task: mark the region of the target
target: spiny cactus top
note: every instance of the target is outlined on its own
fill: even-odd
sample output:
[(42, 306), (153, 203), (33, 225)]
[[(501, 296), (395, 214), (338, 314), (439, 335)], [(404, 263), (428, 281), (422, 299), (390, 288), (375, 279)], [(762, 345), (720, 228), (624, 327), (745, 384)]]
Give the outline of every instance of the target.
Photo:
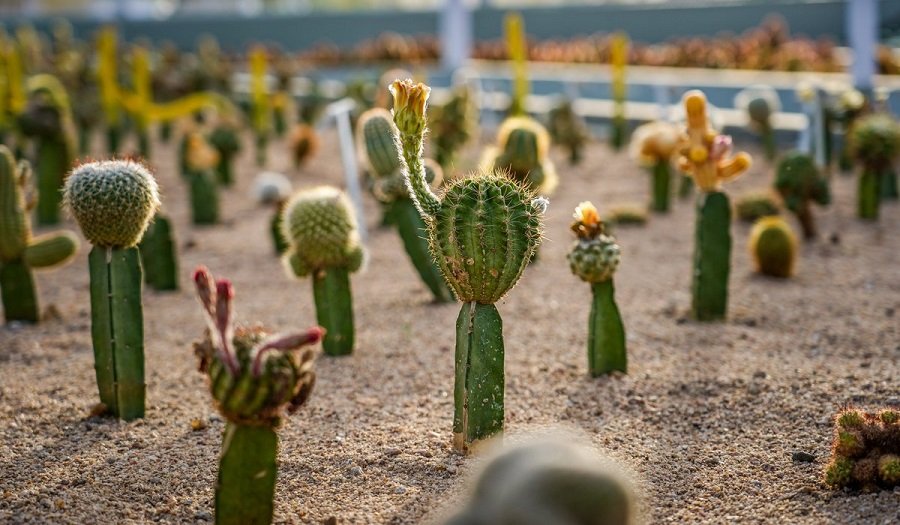
[(900, 410), (884, 409), (877, 412), (866, 412), (852, 408), (841, 411), (835, 418), (835, 427), (831, 461), (825, 471), (825, 482), (831, 486), (870, 489), (880, 487), (888, 488), (900, 486)]
[(575, 210), (574, 219), (571, 228), (577, 238), (567, 256), (571, 270), (576, 276), (589, 283), (602, 282), (611, 279), (620, 261), (620, 249), (616, 242), (614, 237), (605, 234), (605, 229), (595, 206), (589, 202), (581, 202)]
[(650, 166), (663, 161), (667, 161), (671, 158), (679, 144), (680, 136), (680, 131), (675, 124), (663, 121), (655, 121), (639, 126), (632, 134), (629, 152), (631, 157), (638, 161), (641, 165)]
[(397, 80), (390, 85), (394, 98), (394, 121), (399, 131), (398, 142), (402, 155), (402, 165), (410, 193), (426, 222), (431, 249), (442, 272), (459, 301), (491, 304), (499, 300), (515, 285), (542, 240), (542, 216), (548, 204), (546, 199), (536, 198), (532, 192), (501, 173), (481, 172), (454, 180), (447, 185), (442, 198), (438, 198), (427, 185), (422, 153), (426, 125), (425, 110), (430, 89), (423, 84)]
[(868, 167), (879, 169), (890, 164), (900, 153), (900, 125), (889, 114), (872, 114), (859, 119), (852, 130), (850, 138), (851, 147), (854, 155), (859, 162)]
[(537, 192), (548, 195), (557, 187), (558, 179), (554, 165), (548, 156), (550, 141), (549, 134), (541, 124), (529, 117), (516, 116), (508, 118), (502, 123), (498, 133), (498, 146), (486, 148), (481, 167), (486, 170), (501, 170), (514, 180)]
[(778, 164), (776, 173), (775, 186), (783, 198), (786, 206), (793, 211), (799, 210), (804, 201), (811, 200), (823, 205), (829, 204), (831, 199), (827, 178), (820, 172), (811, 156), (798, 152), (791, 152), (786, 154)]
[(234, 328), (232, 300), (234, 295), (232, 284), (224, 278), (216, 281), (204, 266), (194, 272), (194, 280), (207, 324), (205, 339), (193, 346), (200, 361), (200, 371), (208, 374), (211, 393), (222, 415), (231, 422), (239, 424), (276, 427), (285, 410), (291, 414), (308, 399), (315, 381), (313, 366), (315, 352), (310, 347), (299, 353), (300, 348), (318, 343), (324, 335), (324, 330), (318, 326), (301, 332), (286, 334), (271, 334), (260, 326)]
[(283, 232), (291, 247), (284, 260), (294, 275), (302, 277), (318, 270), (330, 267), (345, 267), (354, 272), (361, 267), (364, 257), (364, 251), (360, 243), (357, 227), (357, 220), (351, 204), (345, 194), (336, 188), (328, 186), (322, 186), (298, 192), (289, 200), (284, 209)]
[(719, 191), (722, 182), (732, 180), (748, 169), (752, 158), (746, 153), (740, 152), (731, 157), (731, 137), (719, 134), (709, 126), (707, 118), (707, 104), (705, 96), (701, 91), (693, 90), (686, 93), (683, 100), (687, 119), (687, 127), (679, 142), (679, 168), (691, 175), (699, 189), (705, 192)]
[(757, 127), (769, 127), (771, 116), (780, 110), (780, 100), (777, 93), (772, 87), (765, 85), (754, 85), (741, 90), (735, 97), (734, 103), (736, 108), (744, 110), (747, 114), (750, 120), (751, 124)]
[(130, 160), (111, 160), (87, 163), (76, 167), (66, 180), (64, 194), (65, 201), (89, 242), (97, 246), (120, 248), (132, 247), (138, 243), (160, 205), (157, 183), (150, 171), (143, 164)]

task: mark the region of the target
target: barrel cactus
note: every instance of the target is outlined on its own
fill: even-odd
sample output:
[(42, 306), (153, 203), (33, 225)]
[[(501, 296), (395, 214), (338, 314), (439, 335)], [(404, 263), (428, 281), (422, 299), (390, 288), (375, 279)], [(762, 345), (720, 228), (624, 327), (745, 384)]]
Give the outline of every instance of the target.
[(866, 490), (891, 489), (900, 486), (900, 410), (886, 408), (872, 413), (853, 408), (847, 408), (836, 415), (834, 419), (835, 425), (831, 458), (825, 470), (824, 477), (825, 483), (835, 488), (858, 488)]
[(743, 194), (738, 197), (735, 203), (735, 211), (738, 217), (742, 222), (753, 223), (762, 218), (779, 214), (780, 210), (779, 203), (776, 197), (770, 191), (758, 190), (754, 190)]
[(651, 209), (656, 212), (668, 212), (670, 208), (670, 199), (672, 191), (671, 162), (679, 143), (680, 131), (676, 125), (665, 121), (655, 121), (637, 127), (631, 137), (630, 150), (630, 155), (642, 166), (651, 170)]
[(482, 170), (506, 173), (511, 179), (540, 194), (549, 195), (558, 185), (558, 177), (553, 164), (549, 157), (550, 138), (545, 128), (539, 123), (528, 116), (508, 117), (502, 124), (498, 132), (497, 146), (488, 147), (483, 154)]
[(891, 115), (884, 114), (872, 114), (861, 118), (855, 123), (850, 136), (850, 148), (854, 157), (861, 166), (858, 191), (858, 216), (863, 219), (877, 220), (883, 188), (890, 187), (896, 176), (892, 163), (900, 154), (900, 126)]
[(502, 431), (504, 420), (504, 347), (501, 318), (494, 304), (516, 284), (541, 241), (543, 215), (548, 203), (520, 183), (499, 172), (480, 172), (451, 181), (445, 188), (440, 199), (432, 192), (426, 181), (423, 157), (424, 141), (427, 129), (425, 112), (430, 88), (422, 84), (397, 80), (390, 85), (394, 100), (393, 115), (398, 131), (401, 167), (412, 197), (424, 221), (433, 256), (456, 297), (463, 303), (457, 322), (454, 400), (454, 448), (464, 452), (478, 442)]
[(554, 143), (563, 147), (568, 151), (570, 164), (577, 164), (582, 160), (584, 147), (591, 137), (586, 123), (583, 118), (576, 113), (572, 101), (568, 99), (562, 99), (549, 111), (547, 119), (547, 129)]
[(111, 414), (126, 420), (143, 417), (145, 404), (143, 315), (141, 299), (142, 273), (138, 244), (160, 205), (157, 183), (148, 169), (141, 164), (128, 160), (114, 160), (83, 164), (74, 169), (66, 180), (64, 202), (78, 223), (85, 237), (94, 246), (89, 256), (92, 333), (96, 372), (101, 402)]
[(773, 126), (771, 121), (774, 114), (780, 111), (780, 100), (777, 93), (772, 87), (765, 85), (754, 85), (741, 90), (735, 97), (734, 103), (735, 107), (745, 112), (751, 126), (761, 137), (766, 156), (770, 161), (776, 157), (776, 145)]
[(39, 308), (32, 271), (36, 268), (49, 268), (62, 265), (74, 255), (78, 247), (78, 241), (72, 233), (65, 231), (33, 237), (29, 213), (35, 202), (34, 194), (31, 190), (31, 169), (27, 162), (17, 165), (11, 152), (6, 146), (0, 145), (0, 292), (6, 321), (21, 321), (35, 323), (39, 321)]
[(347, 196), (335, 187), (321, 186), (315, 188), (299, 191), (287, 202), (282, 213), (282, 225), (284, 237), (288, 240), (289, 248), (282, 258), (288, 273), (298, 278), (311, 277), (318, 321), (327, 331), (322, 345), (327, 355), (346, 355), (352, 353), (355, 338), (349, 273), (359, 270), (365, 260), (357, 229), (357, 220), (351, 204)]
[(731, 156), (731, 138), (717, 133), (710, 127), (707, 117), (707, 102), (704, 94), (696, 89), (685, 94), (684, 99), (687, 126), (679, 145), (678, 167), (690, 175), (699, 190), (695, 236), (692, 313), (697, 320), (704, 321), (724, 319), (727, 309), (728, 281), (730, 270), (731, 236), (730, 232), (731, 208), (727, 195), (721, 191), (721, 184), (737, 177), (750, 167), (751, 157), (743, 152)]
[(762, 218), (755, 223), (751, 231), (748, 243), (749, 249), (757, 272), (766, 275), (775, 277), (786, 278), (793, 274), (798, 251), (796, 237), (788, 224), (781, 217), (771, 216)]
[(276, 255), (281, 256), (288, 248), (288, 243), (284, 236), (282, 221), (284, 208), (292, 192), (292, 185), (290, 181), (285, 175), (275, 172), (261, 172), (254, 182), (254, 192), (257, 202), (275, 208), (269, 223), (269, 232)]
[(814, 217), (811, 209), (813, 203), (824, 206), (830, 204), (831, 196), (827, 178), (819, 169), (810, 155), (798, 152), (790, 152), (781, 159), (777, 166), (774, 186), (784, 201), (786, 207), (798, 217), (805, 239), (814, 238), (817, 234), (817, 230)]
[(199, 370), (207, 376), (210, 392), (217, 408), (226, 421), (215, 499), (216, 524), (272, 523), (274, 494), (277, 475), (277, 429), (285, 415), (293, 413), (306, 403), (314, 386), (315, 376), (313, 368), (315, 353), (309, 346), (318, 343), (324, 334), (320, 326), (296, 333), (274, 334), (258, 324), (248, 327), (234, 326), (233, 287), (226, 279), (216, 281), (205, 267), (199, 267), (193, 276), (207, 326), (204, 339), (193, 346), (200, 363)]
[(567, 256), (572, 273), (582, 280), (591, 284), (593, 297), (589, 321), (588, 352), (589, 372), (595, 377), (615, 371), (627, 372), (627, 358), (624, 326), (614, 296), (613, 275), (620, 261), (620, 249), (614, 238), (607, 234), (596, 207), (591, 202), (582, 202), (576, 209), (574, 214), (575, 222), (570, 226), (577, 238)]

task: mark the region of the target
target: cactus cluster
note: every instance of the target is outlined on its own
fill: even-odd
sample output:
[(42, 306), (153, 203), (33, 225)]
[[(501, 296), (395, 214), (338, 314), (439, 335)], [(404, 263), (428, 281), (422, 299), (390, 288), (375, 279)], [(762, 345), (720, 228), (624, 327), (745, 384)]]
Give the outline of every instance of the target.
[(217, 524), (268, 523), (272, 521), (274, 492), (277, 475), (277, 435), (275, 431), (286, 413), (293, 413), (307, 401), (315, 382), (314, 364), (315, 352), (309, 346), (321, 341), (324, 331), (319, 327), (288, 334), (273, 334), (261, 326), (234, 327), (233, 286), (227, 279), (216, 280), (204, 266), (195, 271), (193, 278), (207, 325), (204, 339), (193, 346), (199, 361), (199, 370), (208, 377), (210, 391), (217, 408), (227, 422), (223, 442), (215, 501)]
[(35, 197), (31, 189), (31, 169), (26, 161), (17, 166), (12, 154), (6, 146), (0, 145), (0, 294), (6, 321), (38, 322), (40, 313), (32, 272), (36, 268), (49, 268), (63, 264), (74, 255), (79, 245), (74, 235), (66, 231), (33, 237), (29, 213), (34, 204)]
[(859, 119), (853, 127), (850, 137), (850, 149), (853, 156), (861, 166), (858, 193), (858, 214), (860, 218), (874, 220), (878, 218), (880, 201), (884, 198), (885, 193), (896, 192), (896, 174), (891, 163), (900, 155), (900, 125), (889, 114), (871, 114)]
[(454, 448), (464, 452), (478, 442), (502, 431), (504, 419), (504, 348), (501, 318), (494, 304), (515, 285), (537, 249), (542, 237), (542, 217), (548, 204), (544, 198), (536, 198), (531, 190), (499, 172), (481, 172), (454, 180), (446, 186), (441, 199), (432, 193), (426, 181), (423, 159), (424, 140), (427, 129), (425, 113), (430, 87), (407, 80), (397, 80), (390, 85), (394, 100), (393, 115), (398, 131), (401, 167), (412, 197), (425, 222), (433, 256), (457, 298), (464, 303), (457, 320), (454, 401)]
[(780, 100), (776, 91), (768, 85), (754, 85), (741, 90), (735, 97), (734, 103), (737, 108), (743, 110), (747, 116), (752, 128), (760, 134), (766, 156), (770, 160), (774, 159), (777, 152), (773, 126), (771, 121), (773, 115), (780, 110)]
[(478, 122), (478, 109), (474, 102), (471, 89), (466, 83), (456, 85), (452, 90), (450, 98), (441, 105), (432, 107), (430, 120), (431, 140), (434, 151), (434, 157), (438, 164), (444, 168), (448, 168), (454, 164), (460, 149), (473, 139), (477, 132)]
[(630, 155), (641, 165), (651, 170), (651, 209), (658, 212), (667, 212), (670, 207), (670, 199), (672, 191), (671, 162), (680, 140), (680, 131), (676, 125), (665, 121), (656, 121), (642, 125), (635, 129), (630, 141)]
[(890, 489), (900, 486), (900, 411), (886, 408), (876, 412), (867, 412), (849, 407), (837, 414), (834, 420), (835, 425), (831, 459), (825, 470), (824, 479), (827, 484), (836, 488), (846, 487), (873, 490), (880, 488)]
[(570, 164), (577, 164), (582, 160), (584, 147), (591, 137), (586, 122), (575, 111), (572, 101), (568, 99), (562, 99), (549, 111), (547, 119), (547, 129), (554, 144), (562, 146), (568, 151)]
[(553, 163), (549, 158), (550, 137), (546, 129), (531, 117), (517, 116), (507, 118), (501, 125), (498, 132), (497, 145), (486, 148), (482, 161), (482, 170), (486, 172), (502, 172), (512, 179), (537, 193), (546, 195), (552, 193), (558, 183), (558, 177)]
[(355, 214), (348, 198), (339, 189), (328, 186), (321, 186), (297, 192), (286, 204), (282, 213), (282, 231), (290, 246), (282, 258), (288, 273), (298, 278), (309, 276), (312, 280), (318, 323), (328, 331), (322, 343), (327, 355), (344, 355), (352, 353), (355, 339), (352, 300), (349, 277), (349, 273), (357, 271), (364, 262), (365, 252), (360, 243)]
[(809, 155), (797, 152), (790, 152), (783, 157), (778, 164), (774, 184), (775, 189), (781, 196), (786, 207), (798, 217), (805, 239), (814, 238), (817, 234), (817, 229), (811, 207), (813, 203), (823, 206), (830, 204), (831, 196), (827, 177), (819, 170), (814, 161)]
[(748, 244), (749, 250), (757, 272), (768, 276), (786, 278), (793, 274), (798, 251), (796, 238), (790, 227), (782, 218), (775, 216), (767, 216), (759, 219), (754, 225), (750, 233)]

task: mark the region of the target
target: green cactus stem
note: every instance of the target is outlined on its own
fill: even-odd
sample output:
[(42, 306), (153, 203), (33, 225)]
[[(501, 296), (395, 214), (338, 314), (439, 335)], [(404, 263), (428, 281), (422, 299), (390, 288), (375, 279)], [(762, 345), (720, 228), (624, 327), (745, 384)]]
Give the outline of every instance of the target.
[(283, 233), (283, 211), (285, 203), (284, 200), (276, 205), (275, 211), (270, 220), (270, 235), (272, 239), (273, 245), (276, 255), (282, 255), (288, 250), (289, 244)]
[(453, 301), (453, 297), (439, 269), (435, 264), (428, 246), (426, 225), (411, 199), (404, 198), (394, 201), (391, 205), (390, 212), (404, 245), (406, 252), (417, 271), (437, 302), (446, 302)]
[(240, 152), (240, 142), (235, 128), (232, 123), (226, 122), (222, 122), (211, 133), (208, 138), (209, 143), (215, 148), (218, 153), (218, 161), (215, 169), (217, 177), (219, 183), (225, 186), (231, 186), (234, 182), (234, 176), (233, 165), (235, 156)]
[(152, 175), (143, 165), (130, 161), (103, 161), (80, 165), (67, 177), (64, 199), (87, 239), (94, 245), (89, 257), (92, 334), (97, 381), (101, 401), (112, 415), (127, 420), (143, 417), (145, 403), (143, 321), (141, 298), (142, 270), (139, 251), (136, 247), (159, 206), (158, 187)]
[(694, 318), (701, 321), (719, 320), (726, 318), (731, 247), (732, 241), (730, 232), (731, 216), (731, 207), (727, 195), (722, 192), (701, 192), (698, 199), (695, 239), (692, 310)]
[(353, 350), (355, 342), (355, 334), (351, 292), (348, 271), (345, 267), (334, 267), (321, 270), (312, 276), (315, 306), (318, 324), (326, 328), (326, 334), (323, 340), (323, 349), (327, 355), (335, 356), (350, 355)]
[(898, 176), (895, 170), (889, 166), (883, 171), (881, 181), (881, 187), (880, 196), (882, 200), (896, 200), (900, 199), (900, 190), (898, 190)]
[(694, 188), (694, 183), (693, 178), (685, 174), (681, 174), (679, 178), (680, 178), (678, 193), (679, 199), (686, 199), (690, 197), (693, 192)]
[(880, 179), (881, 175), (879, 171), (868, 168), (864, 168), (859, 178), (857, 210), (859, 219), (877, 220), (879, 216), (880, 200)]
[(35, 238), (32, 233), (29, 212), (34, 203), (33, 193), (29, 199), (31, 172), (28, 162), (24, 162), (17, 166), (11, 152), (4, 146), (0, 145), (0, 293), (6, 321), (19, 321), (35, 323), (39, 321), (39, 306), (32, 272), (33, 268), (47, 268), (63, 264), (74, 255), (78, 246), (77, 239), (69, 232), (47, 234)]
[(850, 149), (854, 157), (861, 166), (861, 172), (858, 191), (858, 216), (863, 219), (877, 220), (879, 213), (879, 206), (888, 183), (885, 179), (892, 170), (891, 165), (900, 154), (900, 126), (890, 114), (872, 114), (860, 118), (853, 126), (850, 137)]
[(651, 180), (651, 192), (652, 196), (651, 205), (651, 210), (662, 213), (668, 212), (670, 208), (670, 202), (671, 188), (670, 163), (668, 159), (657, 161), (653, 166)]
[(219, 223), (219, 206), (218, 185), (216, 181), (216, 176), (213, 171), (205, 169), (203, 170), (191, 170), (189, 174), (191, 209), (192, 223), (198, 225), (207, 225)]
[(790, 152), (778, 163), (774, 185), (784, 201), (786, 207), (796, 215), (802, 227), (804, 238), (811, 239), (815, 237), (817, 233), (814, 217), (812, 213), (812, 204), (827, 205), (832, 201), (827, 177), (821, 173), (810, 156), (799, 152)]
[(457, 322), (455, 376), (454, 448), (465, 453), (480, 442), (502, 431), (504, 383), (502, 322), (493, 304), (502, 298), (516, 283), (537, 249), (542, 236), (542, 217), (547, 205), (546, 199), (536, 199), (530, 191), (501, 173), (482, 172), (450, 182), (441, 200), (432, 193), (426, 178), (423, 154), (426, 127), (425, 110), (430, 89), (426, 85), (397, 80), (391, 86), (394, 102), (394, 121), (399, 131), (401, 169), (413, 199), (424, 221), (434, 257), (447, 282), (463, 305)]
[(172, 235), (171, 221), (166, 217), (158, 213), (149, 227), (139, 245), (146, 284), (157, 291), (170, 291), (179, 289), (175, 241)]
[(215, 498), (216, 525), (268, 524), (272, 522), (274, 510), (274, 495), (277, 473), (277, 465), (276, 461), (278, 442), (276, 431), (272, 428), (242, 425), (228, 422), (224, 433)]

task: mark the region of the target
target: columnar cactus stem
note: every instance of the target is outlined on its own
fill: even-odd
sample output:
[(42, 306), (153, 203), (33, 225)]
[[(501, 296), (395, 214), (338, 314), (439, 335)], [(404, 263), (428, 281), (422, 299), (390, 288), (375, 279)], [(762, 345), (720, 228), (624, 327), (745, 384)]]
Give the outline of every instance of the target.
[(139, 245), (144, 273), (145, 283), (155, 290), (164, 291), (177, 290), (179, 286), (177, 265), (176, 248), (172, 233), (171, 221), (161, 213), (157, 213)]
[(861, 166), (858, 194), (858, 216), (863, 219), (877, 220), (879, 215), (879, 207), (884, 187), (890, 183), (887, 179), (894, 176), (891, 165), (900, 152), (900, 125), (888, 114), (874, 114), (859, 119), (854, 125), (850, 139), (850, 150)]
[(66, 182), (64, 199), (86, 237), (94, 246), (89, 257), (93, 345), (97, 378), (101, 401), (113, 416), (128, 420), (144, 416), (145, 396), (143, 341), (143, 321), (141, 299), (142, 271), (139, 252), (136, 247), (159, 206), (158, 189), (152, 174), (142, 165), (129, 161), (104, 161), (81, 165), (70, 174)]
[(816, 227), (811, 208), (813, 202), (822, 205), (829, 205), (831, 198), (827, 177), (820, 173), (813, 159), (808, 155), (797, 152), (792, 152), (785, 155), (783, 159), (778, 163), (774, 185), (784, 201), (786, 207), (794, 213), (799, 221), (806, 239), (813, 239), (816, 235)]
[(256, 161), (258, 166), (266, 165), (268, 140), (271, 129), (272, 108), (269, 98), (269, 91), (266, 82), (266, 75), (268, 67), (268, 59), (266, 51), (262, 46), (256, 46), (251, 50), (249, 58), (250, 71), (251, 111), (252, 125), (256, 138)]
[(513, 74), (513, 87), (512, 100), (509, 112), (511, 116), (527, 115), (526, 100), (530, 89), (527, 71), (528, 52), (524, 24), (521, 14), (517, 13), (508, 13), (505, 18), (505, 35), (508, 54), (512, 64)]
[(32, 268), (51, 267), (63, 264), (76, 252), (78, 244), (76, 238), (69, 232), (53, 233), (34, 238), (31, 229), (29, 212), (34, 203), (34, 196), (27, 196), (31, 173), (27, 161), (17, 166), (11, 152), (4, 146), (0, 145), (0, 294), (6, 321), (39, 322), (39, 307), (32, 274)]
[(208, 327), (203, 341), (194, 344), (195, 352), (200, 360), (200, 371), (208, 375), (210, 391), (218, 409), (227, 421), (223, 441), (215, 500), (215, 518), (218, 525), (268, 524), (272, 522), (277, 471), (277, 429), (285, 413), (291, 414), (307, 401), (315, 381), (313, 366), (315, 352), (309, 348), (299, 352), (304, 346), (317, 344), (325, 332), (319, 327), (284, 335), (271, 335), (262, 327), (234, 327), (232, 301), (235, 293), (228, 280), (215, 280), (205, 267), (199, 267), (193, 277)]
[(426, 129), (425, 110), (430, 89), (422, 84), (397, 80), (390, 85), (394, 98), (394, 121), (399, 131), (398, 142), (401, 153), (401, 168), (413, 198), (425, 221), (433, 255), (447, 282), (463, 305), (457, 323), (455, 385), (454, 448), (465, 452), (479, 442), (502, 431), (504, 416), (503, 401), (504, 391), (502, 322), (494, 304), (514, 286), (534, 254), (542, 236), (542, 216), (548, 203), (545, 199), (535, 199), (530, 191), (500, 173), (479, 173), (451, 182), (440, 200), (432, 193), (427, 183), (422, 158), (422, 151)]
[(626, 67), (628, 59), (629, 45), (628, 37), (623, 33), (616, 33), (612, 38), (610, 54), (613, 99), (614, 103), (614, 114), (612, 119), (611, 144), (614, 149), (618, 150), (627, 142), (627, 122), (625, 114), (625, 105), (627, 97), (626, 74)]
[(107, 27), (101, 30), (97, 43), (98, 61), (98, 72), (101, 101), (107, 132), (107, 149), (110, 154), (116, 154), (120, 146), (122, 127), (122, 117), (121, 102), (118, 96), (118, 82), (117, 63), (118, 59), (117, 46), (117, 37), (115, 29), (111, 27)]
[(219, 183), (225, 186), (231, 186), (234, 181), (233, 166), (234, 158), (240, 150), (240, 143), (235, 123), (229, 119), (225, 119), (216, 126), (208, 138), (208, 142), (215, 148), (218, 153), (218, 162), (216, 168)]
[(194, 132), (187, 138), (186, 165), (186, 173), (189, 181), (192, 216), (192, 223), (199, 225), (217, 224), (219, 220), (219, 206), (218, 185), (215, 172), (219, 159), (218, 152), (205, 139), (201, 134)]
[(650, 208), (654, 211), (662, 213), (669, 211), (672, 182), (670, 165), (672, 156), (678, 146), (680, 133), (675, 125), (667, 122), (657, 121), (640, 126), (635, 131), (631, 140), (630, 154), (642, 165), (651, 169), (651, 203)]
[(749, 155), (742, 152), (730, 157), (731, 143), (730, 137), (717, 134), (707, 123), (706, 99), (702, 92), (694, 90), (685, 94), (684, 102), (688, 124), (679, 146), (679, 167), (693, 178), (699, 191), (695, 240), (692, 313), (697, 320), (706, 321), (722, 319), (726, 316), (727, 306), (728, 280), (730, 269), (731, 237), (730, 233), (731, 209), (728, 198), (720, 189), (721, 183), (736, 178), (748, 168), (751, 160)]

